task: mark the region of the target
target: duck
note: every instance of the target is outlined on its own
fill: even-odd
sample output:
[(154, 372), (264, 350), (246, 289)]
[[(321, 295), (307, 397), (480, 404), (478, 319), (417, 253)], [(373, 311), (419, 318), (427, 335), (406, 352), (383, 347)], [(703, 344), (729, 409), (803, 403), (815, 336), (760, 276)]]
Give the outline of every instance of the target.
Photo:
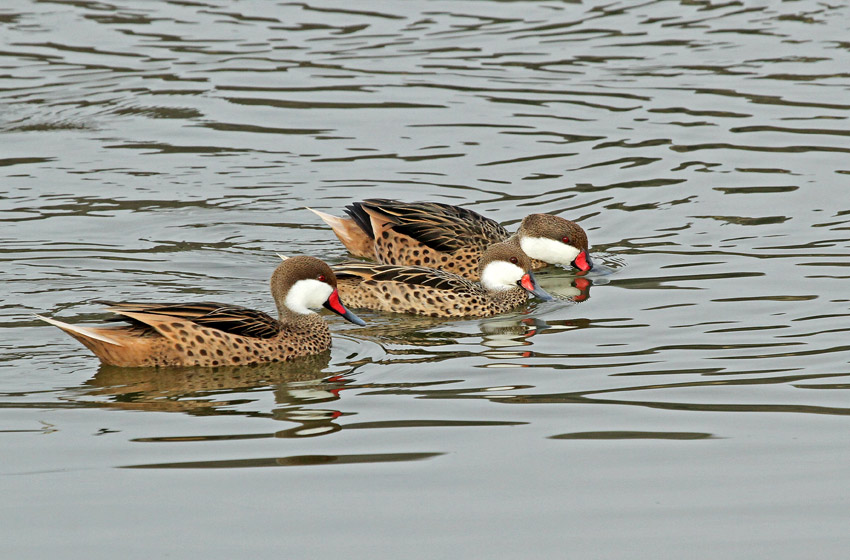
[(273, 272), (270, 282), (271, 292), (277, 307), (279, 318), (275, 319), (266, 313), (241, 306), (212, 302), (186, 303), (151, 303), (98, 301), (118, 316), (111, 321), (125, 321), (127, 325), (103, 327), (82, 327), (39, 315), (35, 317), (61, 329), (92, 351), (104, 364), (123, 367), (226, 366), (285, 361), (322, 352), (331, 347), (331, 337), (328, 325), (313, 309), (323, 307), (362, 327), (366, 323), (345, 307), (340, 299), (335, 273), (325, 262), (311, 256), (294, 256), (285, 259)]
[(480, 283), (448, 271), (424, 266), (384, 264), (356, 261), (335, 265), (333, 269), (338, 281), (338, 289), (351, 307), (435, 317), (486, 317), (510, 311), (526, 303), (530, 294), (545, 302), (554, 299), (539, 286), (531, 270), (531, 259), (524, 254), (517, 243), (502, 242), (491, 245), (483, 254), (480, 261)]
[(423, 266), (445, 270), (475, 281), (480, 280), (478, 264), (485, 249), (495, 243), (510, 240), (516, 241), (532, 261), (533, 270), (538, 270), (550, 264), (570, 266), (582, 272), (591, 271), (593, 264), (588, 252), (588, 238), (583, 228), (574, 222), (558, 216), (537, 213), (526, 216), (513, 236), (497, 222), (478, 213), (458, 206), (435, 202), (402, 202), (391, 199), (373, 198), (350, 204), (344, 209), (348, 217), (337, 217), (312, 208), (308, 208), (326, 223), (352, 255), (386, 264)]

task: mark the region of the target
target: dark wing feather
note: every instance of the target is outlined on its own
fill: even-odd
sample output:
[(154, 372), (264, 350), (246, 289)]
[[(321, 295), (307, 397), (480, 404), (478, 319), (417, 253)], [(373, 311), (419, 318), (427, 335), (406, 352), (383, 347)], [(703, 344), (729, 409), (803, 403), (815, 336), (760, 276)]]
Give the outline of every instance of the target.
[(359, 228), (367, 234), (371, 239), (375, 239), (375, 235), (371, 223), (370, 217), (363, 207), (363, 203), (359, 202), (355, 202), (345, 208), (345, 211), (348, 216), (352, 218)]
[(369, 199), (348, 206), (348, 213), (363, 229), (366, 222), (368, 229), (364, 229), (374, 237), (366, 209), (383, 214), (393, 225), (391, 229), (417, 240), (435, 250), (443, 252), (451, 252), (470, 245), (484, 248), (507, 239), (510, 235), (499, 223), (470, 210), (448, 204), (432, 202), (421, 202), (407, 203), (386, 199)]
[(333, 267), (334, 272), (338, 279), (355, 278), (364, 281), (389, 282), (397, 282), (409, 285), (423, 286), (435, 289), (458, 292), (481, 291), (481, 286), (456, 274), (437, 269), (417, 266), (389, 265), (376, 264), (357, 261), (359, 262), (347, 262)]
[[(202, 326), (212, 328), (235, 335), (260, 338), (272, 338), (280, 332), (280, 323), (266, 313), (239, 306), (212, 302), (204, 302), (180, 304), (98, 301), (112, 311), (119, 314), (123, 312), (146, 313), (169, 316), (190, 321)], [(123, 320), (134, 324), (139, 322), (125, 316), (112, 320)]]

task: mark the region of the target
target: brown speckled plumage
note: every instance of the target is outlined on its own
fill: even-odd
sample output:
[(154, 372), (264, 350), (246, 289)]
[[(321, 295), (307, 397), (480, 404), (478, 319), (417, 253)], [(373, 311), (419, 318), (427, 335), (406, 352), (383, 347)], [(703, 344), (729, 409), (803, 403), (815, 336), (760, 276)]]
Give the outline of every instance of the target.
[[(281, 318), (277, 320), (265, 313), (239, 306), (209, 302), (184, 304), (105, 302), (110, 311), (120, 316), (115, 321), (127, 321), (130, 325), (98, 328), (72, 326), (53, 319), (41, 318), (63, 329), (95, 353), (104, 364), (129, 367), (150, 366), (224, 366), (283, 361), (324, 351), (331, 346), (330, 330), (324, 320), (316, 313), (298, 313), (286, 306), (288, 292), (299, 280), (316, 279), (328, 285), (332, 294), (336, 294), (336, 279), (332, 270), (323, 262), (312, 257), (301, 256), (288, 259), (279, 265), (272, 276), (271, 289)], [(337, 309), (330, 309), (349, 319), (353, 316), (339, 303)]]
[[(513, 236), (498, 223), (473, 211), (451, 205), (432, 202), (405, 203), (387, 199), (368, 199), (347, 206), (345, 211), (349, 218), (340, 218), (310, 209), (324, 220), (353, 255), (387, 264), (421, 266), (449, 271), (472, 280), (479, 280), (478, 264), (485, 249), (493, 244), (511, 239), (515, 241), (524, 236), (543, 237), (560, 242), (566, 236), (578, 250), (587, 251), (588, 245), (586, 233), (579, 225), (563, 218), (546, 214), (534, 214), (527, 216)], [(532, 258), (533, 270), (541, 269), (550, 263)]]
[[(517, 287), (501, 290), (491, 290), (480, 284), (448, 271), (418, 266), (350, 262), (335, 266), (339, 290), (351, 307), (438, 317), (489, 316), (509, 311), (528, 302), (529, 294), (524, 288)], [(530, 270), (531, 261), (515, 243), (499, 243), (486, 250), (479, 264), (482, 270), (489, 264), (495, 261), (513, 262), (524, 271)]]

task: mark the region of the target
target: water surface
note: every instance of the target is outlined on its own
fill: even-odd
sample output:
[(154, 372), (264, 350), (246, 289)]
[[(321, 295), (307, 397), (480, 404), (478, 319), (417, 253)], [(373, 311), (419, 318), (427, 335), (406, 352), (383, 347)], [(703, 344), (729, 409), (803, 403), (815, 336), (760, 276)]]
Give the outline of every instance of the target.
[[(0, 440), (6, 450), (0, 471), (3, 511), (0, 539), (13, 557), (259, 557), (398, 557), (770, 558), (840, 557), (847, 548), (846, 505), (850, 499), (848, 414), (850, 204), (847, 199), (850, 7), (840, 3), (579, 2), (89, 2), (12, 0), (0, 7), (0, 232), (4, 285), (0, 307)], [(92, 325), (107, 318), (92, 300), (220, 300), (272, 311), (267, 282), (280, 254), (310, 254), (337, 263), (348, 255), (306, 206), (339, 215), (345, 204), (371, 195), (462, 204), (514, 228), (528, 212), (550, 212), (578, 221), (587, 230), (599, 270), (579, 279), (569, 270), (549, 268), (538, 279), (557, 299), (491, 319), (433, 320), (364, 312), (365, 329), (328, 315), (335, 338), (331, 351), (294, 365), (210, 370), (133, 370), (104, 367), (69, 336), (32, 318), (34, 312)]]

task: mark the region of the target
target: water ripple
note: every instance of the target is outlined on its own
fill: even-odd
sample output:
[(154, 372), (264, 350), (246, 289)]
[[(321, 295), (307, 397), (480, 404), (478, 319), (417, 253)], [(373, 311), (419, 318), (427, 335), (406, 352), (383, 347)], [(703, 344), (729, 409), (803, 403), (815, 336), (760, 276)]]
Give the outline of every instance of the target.
[[(669, 535), (694, 537), (670, 555), (805, 556), (815, 538), (825, 555), (838, 556), (847, 548), (839, 526), (844, 478), (846, 417), (850, 205), (846, 203), (850, 68), (848, 5), (807, 0), (749, 5), (732, 2), (475, 2), (434, 0), (354, 6), (332, 0), (300, 2), (39, 2), (16, 0), (0, 9), (0, 104), (3, 297), (0, 307), (0, 435), (17, 451), (6, 458), (4, 472), (21, 475), (3, 498), (17, 513), (2, 540), (13, 556), (58, 556), (68, 547), (95, 559), (91, 536), (77, 530), (80, 510), (109, 517), (116, 546), (126, 546), (125, 503), (160, 512), (162, 492), (187, 498), (132, 527), (157, 536), (181, 519), (197, 520), (198, 542), (223, 551), (215, 519), (233, 517), (218, 502), (235, 506), (250, 529), (247, 554), (267, 556), (269, 518), (287, 521), (286, 546), (346, 542), (335, 551), (351, 556), (374, 528), (366, 516), (317, 539), (317, 522), (341, 504), (381, 514), (387, 546), (403, 549), (412, 530), (451, 547), (421, 553), (426, 556), (561, 554), (564, 518), (579, 537), (567, 536), (576, 555), (617, 557)], [(271, 311), (268, 280), (280, 254), (309, 254), (339, 263), (348, 253), (305, 206), (340, 215), (346, 204), (371, 197), (440, 201), (475, 209), (514, 230), (528, 213), (549, 212), (577, 221), (587, 232), (596, 269), (585, 275), (558, 266), (541, 271), (539, 280), (557, 299), (491, 319), (431, 320), (368, 312), (362, 330), (326, 314), (335, 338), (331, 351), (299, 365), (195, 371), (105, 369), (78, 343), (30, 314), (49, 313), (79, 324), (100, 324), (107, 317), (93, 299), (228, 301)], [(116, 467), (160, 469), (158, 492), (114, 472)], [(474, 517), (476, 549), (452, 540), (452, 529)], [(771, 519), (755, 533), (724, 521), (741, 517)], [(499, 535), (529, 535), (508, 552)], [(91, 503), (92, 473), (100, 473), (96, 508)], [(258, 468), (337, 465), (339, 470)], [(218, 479), (240, 468), (239, 486)], [(204, 476), (180, 477), (179, 469), (206, 469)], [(39, 537), (47, 507), (51, 534)]]

